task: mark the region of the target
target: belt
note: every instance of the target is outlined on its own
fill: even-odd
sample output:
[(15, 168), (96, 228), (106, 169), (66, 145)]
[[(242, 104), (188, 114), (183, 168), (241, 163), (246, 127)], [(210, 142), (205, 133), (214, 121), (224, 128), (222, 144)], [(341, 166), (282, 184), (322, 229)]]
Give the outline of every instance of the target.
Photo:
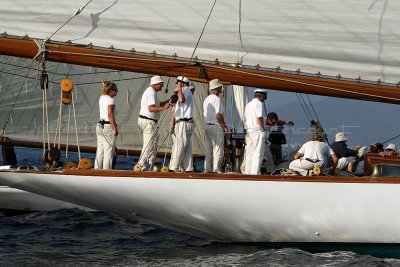
[(152, 118), (151, 118), (141, 115), (138, 116), (143, 119), (151, 120), (157, 123), (157, 120)]
[(246, 129), (246, 133), (260, 132), (262, 131), (259, 129)]
[(214, 123), (206, 123), (206, 125), (217, 125)]
[(315, 163), (322, 161), (321, 160), (315, 159), (306, 158), (304, 159), (310, 162)]
[(176, 121), (179, 122), (184, 121), (189, 122), (193, 122), (193, 118), (182, 118)]
[(104, 124), (110, 124), (110, 122), (108, 121), (101, 120), (97, 123)]

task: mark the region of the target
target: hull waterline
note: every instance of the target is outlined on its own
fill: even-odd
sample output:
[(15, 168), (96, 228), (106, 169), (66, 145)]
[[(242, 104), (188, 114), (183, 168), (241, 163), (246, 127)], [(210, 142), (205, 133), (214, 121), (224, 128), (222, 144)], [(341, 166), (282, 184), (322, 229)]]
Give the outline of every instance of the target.
[(358, 243), (400, 243), (400, 214), (398, 208), (400, 201), (400, 185), (395, 178), (383, 180), (368, 178), (337, 177), (333, 179), (294, 177), (249, 176), (234, 174), (225, 174), (214, 177), (204, 174), (187, 174), (139, 173), (124, 171), (67, 171), (55, 173), (41, 173), (10, 171), (0, 171), (0, 182), (13, 187), (69, 202), (139, 220), (218, 241), (239, 242), (318, 242)]

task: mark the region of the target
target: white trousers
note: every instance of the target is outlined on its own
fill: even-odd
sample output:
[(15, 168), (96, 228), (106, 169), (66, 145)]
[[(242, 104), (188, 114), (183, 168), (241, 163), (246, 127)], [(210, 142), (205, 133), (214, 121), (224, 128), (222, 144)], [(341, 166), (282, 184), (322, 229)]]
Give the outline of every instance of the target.
[(158, 132), (159, 132), (158, 126), (156, 122), (148, 119), (138, 118), (138, 127), (142, 130), (143, 138), (143, 146), (142, 150), (138, 164), (142, 165), (143, 169), (148, 165), (152, 165), (156, 160), (157, 145), (159, 136)]
[(116, 137), (113, 133), (112, 128), (110, 124), (105, 124), (103, 130), (99, 124), (96, 126), (97, 146), (95, 164), (95, 169), (112, 169), (112, 165), (115, 148), (116, 141)]
[(173, 143), (171, 158), (170, 162), (169, 169), (175, 171), (193, 171), (192, 143), (192, 139), (191, 139), (194, 129), (194, 122), (181, 121), (176, 123), (175, 128), (174, 134), (172, 135)]
[(220, 173), (222, 165), (224, 153), (224, 133), (222, 128), (218, 125), (205, 125), (205, 153), (204, 172), (213, 172)]
[(291, 162), (289, 166), (289, 169), (293, 170), (298, 171), (301, 175), (306, 176), (308, 175), (310, 170), (313, 170), (314, 166), (316, 166), (320, 167), (321, 173), (325, 171), (326, 167), (326, 163), (325, 165), (323, 160), (322, 160), (316, 163), (311, 162), (304, 159), (296, 159)]
[(356, 158), (354, 157), (343, 157), (339, 159), (338, 162), (336, 169), (343, 170), (347, 170), (347, 166), (352, 163), (353, 167), (356, 161)]
[(246, 136), (245, 159), (245, 169), (244, 174), (252, 174), (256, 175), (261, 173), (260, 168), (261, 163), (264, 157), (265, 141), (265, 137), (264, 132), (258, 131), (254, 131), (256, 132), (247, 133)]

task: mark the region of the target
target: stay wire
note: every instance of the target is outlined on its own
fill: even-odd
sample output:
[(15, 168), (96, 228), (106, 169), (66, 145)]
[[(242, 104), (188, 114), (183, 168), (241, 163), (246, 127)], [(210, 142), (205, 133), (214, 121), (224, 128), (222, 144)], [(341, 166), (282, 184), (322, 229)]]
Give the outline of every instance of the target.
[(299, 103), (301, 106), (303, 110), (303, 111), (305, 114), (308, 120), (310, 121), (312, 120), (306, 110), (304, 106), (304, 104), (300, 98), (299, 95), (299, 93), (296, 93), (296, 97), (298, 98)]
[(307, 110), (308, 113), (310, 118), (313, 120), (314, 118), (307, 105), (304, 99), (302, 94), (300, 94), (300, 98), (301, 98), (306, 110)]
[(387, 143), (391, 141), (400, 137), (400, 134), (399, 134), (381, 143), (383, 144)]
[(90, 0), (90, 1), (86, 3), (83, 7), (78, 9), (72, 17), (71, 17), (62, 25), (52, 34), (48, 37), (47, 36), (46, 41), (50, 39), (61, 29), (75, 17), (81, 13), (87, 5), (88, 5), (94, 0)]
[[(18, 92), (17, 97), (16, 97), (14, 102), (7, 116), (7, 119), (4, 125), (0, 135), (0, 137), (1, 139), (4, 135), (12, 114), (14, 110), (16, 104), (18, 100), (22, 90), (24, 87), (22, 84)], [(10, 73), (8, 74), (12, 75), (14, 74)], [(31, 70), (28, 70), (28, 74), (29, 72)], [(33, 63), (32, 61), (31, 66)], [(26, 81), (25, 82), (26, 84)]]
[[(238, 11), (239, 11), (238, 34), (238, 38), (237, 57), (238, 63), (242, 64), (243, 60), (243, 59), (248, 53), (248, 52), (245, 48), (243, 43), (241, 29), (241, 10), (242, 12), (241, 7), (242, 6), (241, 3), (243, 1), (239, 0), (239, 6)], [(246, 53), (241, 57), (240, 62), (239, 59), (239, 42), (242, 48)]]
[[(217, 1), (218, 0), (214, 0), (214, 2), (208, 16), (206, 21), (204, 25), (200, 35), (195, 46), (191, 56), (190, 59), (186, 65), (185, 70), (187, 69), (192, 61), (194, 55), (196, 51), (201, 39), (204, 32), (207, 24), (210, 18), (214, 8)], [(183, 77), (185, 77), (185, 73), (186, 74), (184, 71)]]
[(308, 94), (307, 93), (307, 97), (310, 105), (317, 120), (318, 121), (320, 121), (318, 117), (317, 112), (316, 112), (312, 103)]

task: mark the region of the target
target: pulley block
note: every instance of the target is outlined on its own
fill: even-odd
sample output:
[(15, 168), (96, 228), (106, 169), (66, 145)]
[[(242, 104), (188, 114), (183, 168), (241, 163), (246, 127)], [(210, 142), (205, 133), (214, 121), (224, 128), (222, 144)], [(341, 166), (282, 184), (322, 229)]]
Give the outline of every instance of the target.
[(137, 164), (135, 165), (133, 170), (136, 172), (140, 172), (142, 169), (142, 165), (141, 164)]
[(72, 169), (77, 168), (77, 164), (74, 162), (68, 161), (70, 162), (66, 162), (65, 166), (64, 164), (64, 169)]
[(63, 79), (61, 83), (61, 90), (64, 92), (71, 92), (73, 88), (73, 84), (71, 80), (67, 78), (65, 79)]
[(93, 165), (91, 160), (87, 158), (82, 158), (79, 162), (78, 168), (81, 169), (88, 169), (92, 168)]
[(65, 105), (69, 105), (72, 101), (72, 92), (62, 92), (62, 103)]

